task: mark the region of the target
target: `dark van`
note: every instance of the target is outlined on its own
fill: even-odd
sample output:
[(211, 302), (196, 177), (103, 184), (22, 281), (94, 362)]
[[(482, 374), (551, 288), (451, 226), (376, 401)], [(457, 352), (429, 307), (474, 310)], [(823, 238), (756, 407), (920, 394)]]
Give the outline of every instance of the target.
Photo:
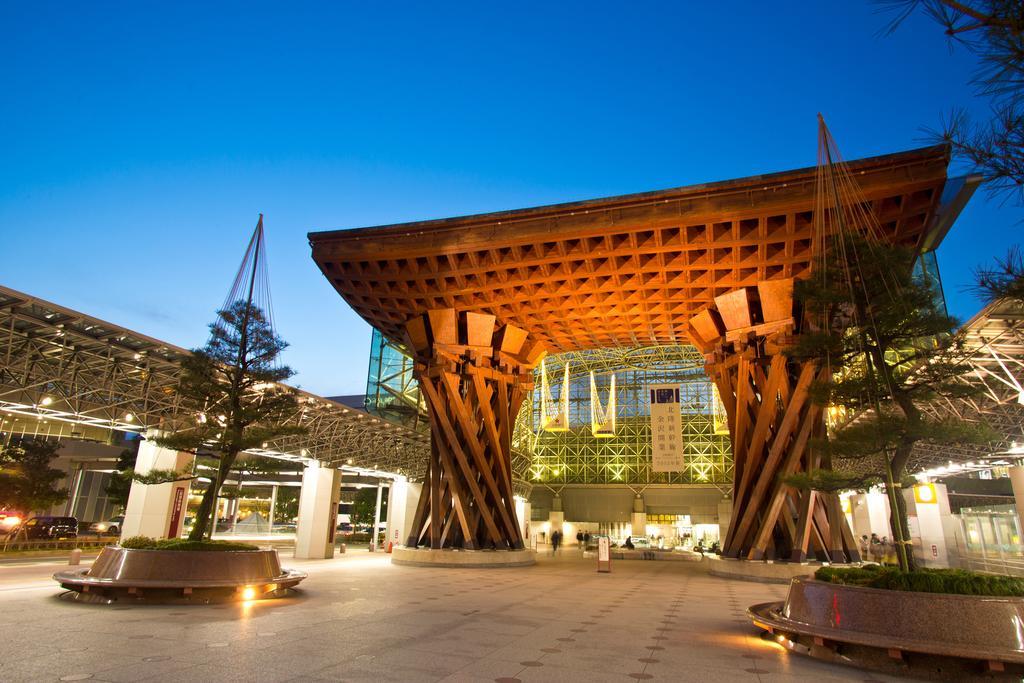
[(16, 529), (12, 530), (12, 535), (29, 539), (56, 539), (77, 537), (78, 521), (73, 517), (42, 516), (29, 519)]

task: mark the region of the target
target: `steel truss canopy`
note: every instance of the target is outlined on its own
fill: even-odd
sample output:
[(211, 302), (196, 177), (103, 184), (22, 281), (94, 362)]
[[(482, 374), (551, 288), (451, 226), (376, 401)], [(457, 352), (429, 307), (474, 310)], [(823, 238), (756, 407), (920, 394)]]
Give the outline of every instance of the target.
[(981, 389), (980, 395), (971, 398), (943, 399), (931, 402), (921, 408), (936, 418), (951, 418), (972, 422), (984, 422), (1001, 435), (1002, 439), (988, 454), (977, 447), (959, 447), (923, 442), (916, 444), (910, 467), (936, 475), (958, 472), (967, 462), (976, 465), (982, 460), (1003, 460), (1011, 462), (1024, 457), (1024, 303), (1005, 300), (990, 303), (962, 327), (959, 333), (963, 346), (964, 362), (970, 367), (964, 378)]
[[(309, 234), (313, 258), (340, 295), (370, 324), (392, 340), (405, 342), (404, 322), (426, 311), (447, 308), (495, 315), (500, 322), (521, 328), (555, 352), (612, 347), (689, 344), (693, 341), (688, 331), (689, 319), (725, 293), (762, 282), (800, 277), (811, 267), (816, 168), (804, 169), (652, 192), (465, 217)], [(957, 196), (944, 197), (949, 148), (936, 146), (849, 162), (848, 166), (888, 239), (922, 249), (933, 247), (958, 210)]]
[[(181, 361), (190, 351), (0, 285), (0, 420), (0, 431), (9, 431), (10, 424), (31, 422), (64, 423), (79, 426), (72, 434), (101, 439), (110, 429), (137, 432), (167, 424), (182, 417), (175, 395)], [(299, 408), (292, 419), (308, 429), (306, 435), (280, 438), (250, 453), (294, 460), (315, 459), (355, 471), (375, 471), (418, 475), (429, 450), (429, 436), (306, 392), (299, 391)]]

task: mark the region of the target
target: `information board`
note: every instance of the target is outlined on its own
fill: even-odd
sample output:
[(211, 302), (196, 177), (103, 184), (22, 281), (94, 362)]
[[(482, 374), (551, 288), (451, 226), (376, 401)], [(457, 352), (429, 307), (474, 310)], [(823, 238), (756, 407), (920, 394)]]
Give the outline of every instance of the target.
[(606, 536), (598, 536), (598, 551), (597, 555), (598, 563), (598, 572), (610, 572), (610, 539)]
[(657, 472), (670, 472), (681, 471), (685, 468), (680, 405), (680, 393), (678, 385), (674, 384), (649, 385), (652, 447), (652, 471)]

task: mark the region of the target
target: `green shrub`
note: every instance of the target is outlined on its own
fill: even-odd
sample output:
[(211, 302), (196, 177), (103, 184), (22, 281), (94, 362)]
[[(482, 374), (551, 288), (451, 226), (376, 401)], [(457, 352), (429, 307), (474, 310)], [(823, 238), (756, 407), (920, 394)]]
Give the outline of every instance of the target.
[(256, 546), (248, 543), (228, 541), (213, 540), (199, 541), (193, 541), (186, 539), (166, 539), (157, 541), (157, 549), (164, 550), (187, 551), (255, 551), (260, 549)]
[(119, 544), (122, 548), (131, 549), (155, 549), (156, 547), (157, 541), (150, 537), (138, 535), (121, 540)]
[(959, 569), (920, 569), (906, 574), (893, 567), (881, 567), (877, 565), (866, 565), (860, 568), (822, 567), (816, 571), (815, 578), (822, 581), (838, 584), (900, 591), (985, 596), (1012, 597), (1024, 597), (1024, 578), (999, 575), (982, 574)]
[(120, 546), (127, 549), (150, 550), (199, 551), (251, 551), (258, 550), (257, 546), (246, 543), (226, 541), (191, 541), (187, 539), (163, 539), (159, 540), (144, 536), (134, 536), (121, 541)]

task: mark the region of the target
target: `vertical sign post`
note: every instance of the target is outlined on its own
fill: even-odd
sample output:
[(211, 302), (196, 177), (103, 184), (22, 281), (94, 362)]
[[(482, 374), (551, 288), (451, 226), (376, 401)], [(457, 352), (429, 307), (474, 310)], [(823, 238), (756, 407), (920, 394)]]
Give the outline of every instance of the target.
[(682, 433), (682, 424), (680, 408), (680, 394), (678, 384), (658, 384), (650, 386), (650, 409), (652, 444), (652, 471), (657, 472), (671, 472), (682, 471), (685, 466), (683, 454)]
[(185, 490), (185, 486), (176, 486), (172, 507), (172, 511), (167, 538), (173, 539), (178, 537), (180, 533), (180, 526)]
[(610, 540), (608, 536), (600, 536), (598, 539), (598, 546), (597, 561), (598, 567), (597, 571), (603, 573), (611, 573)]

